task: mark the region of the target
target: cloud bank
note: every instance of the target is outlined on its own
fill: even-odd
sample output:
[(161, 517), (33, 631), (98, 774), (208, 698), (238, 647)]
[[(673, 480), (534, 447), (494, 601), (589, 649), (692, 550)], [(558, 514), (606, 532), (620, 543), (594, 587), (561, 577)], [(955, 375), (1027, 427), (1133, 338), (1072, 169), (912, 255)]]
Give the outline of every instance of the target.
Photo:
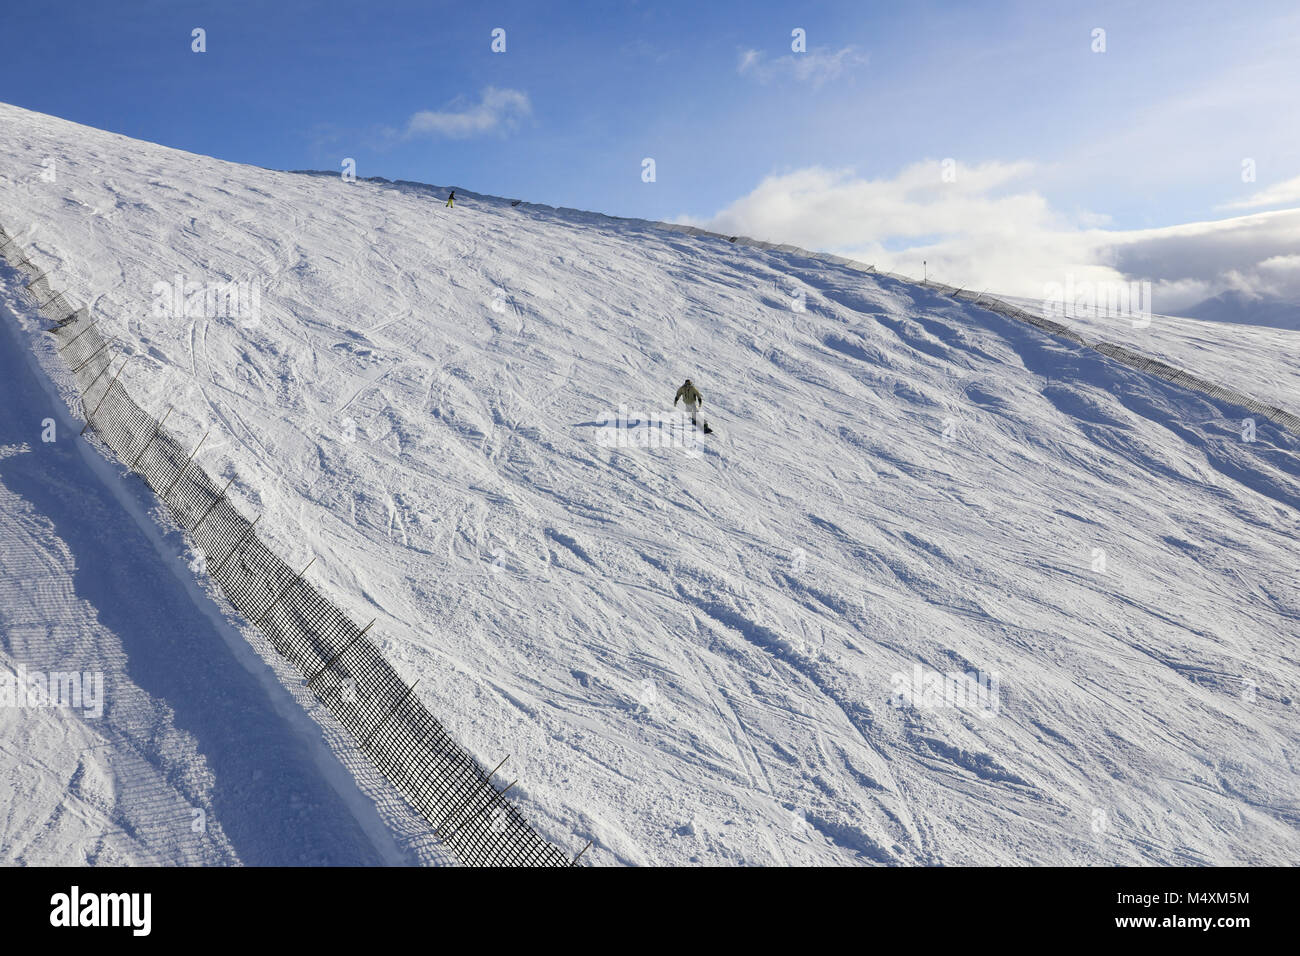
[[(833, 252), (872, 263), (883, 269), (920, 276), (924, 259), (930, 275), (955, 285), (1032, 298), (1041, 297), (1050, 283), (1151, 281), (1155, 311), (1176, 314), (1225, 291), (1300, 303), (1300, 209), (1288, 209), (1155, 229), (1121, 231), (1101, 228), (1107, 218), (1084, 210), (1066, 215), (1024, 182), (1036, 169), (1030, 162), (991, 162), (967, 167), (947, 161), (925, 161), (908, 166), (892, 179), (863, 179), (849, 171), (812, 167), (766, 178), (752, 191), (706, 221), (688, 220), (706, 228)], [(1290, 195), (1295, 182), (1265, 189), (1250, 200), (1253, 207)]]
[(1269, 206), (1300, 203), (1300, 176), (1261, 190), (1244, 199), (1219, 205), (1218, 209), (1251, 209)]

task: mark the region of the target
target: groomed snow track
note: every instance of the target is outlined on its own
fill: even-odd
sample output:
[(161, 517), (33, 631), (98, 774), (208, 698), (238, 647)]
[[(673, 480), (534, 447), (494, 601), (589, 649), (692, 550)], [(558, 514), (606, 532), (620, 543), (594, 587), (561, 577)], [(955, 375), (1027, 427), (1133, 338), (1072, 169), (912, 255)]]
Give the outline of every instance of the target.
[(234, 608), (263, 632), (280, 654), (297, 666), (314, 694), (352, 734), (362, 751), (424, 817), (463, 864), (489, 866), (568, 866), (576, 862), (540, 836), (505, 796), (474, 758), (457, 744), (366, 636), (369, 625), (361, 629), (304, 579), (264, 545), (255, 533), (256, 522), (243, 517), (215, 481), (193, 461), (197, 448), (189, 452), (158, 421), (138, 406), (113, 374), (116, 355), (87, 308), (75, 309), (0, 225), (0, 256), (32, 279), (25, 288), (41, 316), (55, 323), (52, 330), (61, 357), (73, 375), (84, 406), (86, 422), (124, 465), (144, 479), (205, 557), (206, 569)]

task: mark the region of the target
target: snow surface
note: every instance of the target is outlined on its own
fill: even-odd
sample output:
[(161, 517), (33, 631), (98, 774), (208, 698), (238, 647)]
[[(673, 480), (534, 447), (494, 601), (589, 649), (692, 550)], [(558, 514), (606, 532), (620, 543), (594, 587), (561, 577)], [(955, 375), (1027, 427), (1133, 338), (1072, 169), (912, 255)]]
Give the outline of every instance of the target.
[[(0, 407), (0, 719), (0, 862), (43, 865), (234, 864), (372, 864), (446, 861), (424, 826), (346, 743), (342, 727), (317, 727), (302, 708), (308, 695), (290, 696), (177, 558), (178, 540), (168, 545), (147, 512), (149, 491), (137, 485), (138, 498), (77, 434), (78, 429), (46, 381), (43, 388), (10, 301), (0, 301), (0, 375), (6, 397)], [(76, 675), (85, 694), (78, 701), (30, 695), (26, 680), (35, 677), (44, 688), (53, 672)]]
[[(598, 864), (771, 863), (1298, 863), (1296, 514), (1300, 503), (1300, 441), (1265, 421), (1243, 442), (1240, 411), (1168, 385), (1015, 322), (916, 286), (799, 256), (680, 236), (641, 222), (511, 203), (458, 188), (456, 209), (443, 207), (446, 189), (270, 171), (204, 158), (0, 105), (0, 219), (53, 274), (55, 287), (90, 305), (131, 358), (121, 381), (187, 442), (213, 429), (197, 460), (231, 487), (272, 548), (292, 564), (318, 557), (308, 577), (359, 622), (379, 617), (371, 635), (454, 735), (490, 767), (506, 754), (520, 808), (548, 838)], [(715, 434), (699, 447), (609, 447), (609, 419), (667, 414), (674, 390), (689, 375), (701, 389)], [(180, 274), (196, 282), (260, 282), (261, 318), (155, 318), (153, 287)], [(1240, 339), (1186, 364), (1251, 393), (1240, 364), (1281, 380), (1293, 374), (1290, 355)], [(995, 708), (899, 699), (899, 675), (995, 675)], [(39, 178), (48, 157), (58, 178)]]
[[(1072, 311), (1066, 317), (1054, 313), (1050, 318), (1073, 327), (1090, 342), (1103, 341), (1120, 344), (1194, 374), (1212, 377), (1217, 383), (1237, 389), (1240, 393), (1300, 415), (1300, 363), (1293, 358), (1300, 347), (1300, 332), (1267, 324), (1252, 324), (1156, 314), (1143, 317)], [(1045, 311), (1043, 301), (1007, 296), (1003, 300), (1041, 314)]]

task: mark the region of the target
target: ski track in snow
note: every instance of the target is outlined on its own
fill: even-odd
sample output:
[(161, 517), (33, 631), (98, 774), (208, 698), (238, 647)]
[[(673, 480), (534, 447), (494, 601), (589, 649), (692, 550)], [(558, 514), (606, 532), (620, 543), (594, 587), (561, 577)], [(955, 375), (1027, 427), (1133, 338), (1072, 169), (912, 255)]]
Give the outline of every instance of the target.
[[(292, 563), (317, 555), (312, 580), (356, 619), (380, 618), (371, 633), (450, 731), (489, 767), (508, 754), (521, 810), (551, 839), (597, 863), (1272, 864), (1300, 862), (1296, 716), (1296, 518), (1300, 495), (1298, 439), (1261, 420), (1256, 443), (1241, 441), (1241, 412), (927, 289), (802, 257), (680, 237), (635, 221), (522, 206), (461, 191), (454, 211), (441, 206), (445, 189), (269, 171), (198, 157), (0, 105), (0, 150), (12, 183), (0, 186), (0, 219), (134, 356), (121, 381), (187, 442), (214, 431), (197, 460), (232, 486), (272, 548)], [(1244, 334), (1206, 346), (1203, 324), (1157, 320), (1133, 345), (1256, 394), (1294, 380), (1295, 333)], [(698, 458), (677, 449), (602, 448), (599, 421), (665, 412), (686, 375), (700, 384), (714, 432)], [(200, 282), (250, 276), (262, 283), (262, 320), (154, 318), (152, 288), (179, 273)], [(999, 712), (897, 705), (890, 675), (926, 671), (1000, 674)], [(37, 180), (45, 156), (57, 158), (57, 183)], [(806, 291), (806, 311), (790, 309), (794, 289)]]
[[(0, 708), (0, 768), (8, 785), (0, 796), (0, 862), (45, 865), (235, 864), (276, 865), (443, 862), (430, 834), (344, 743), (342, 727), (314, 724), (306, 708), (320, 712), (300, 686), (291, 698), (182, 564), (179, 541), (164, 539), (148, 513), (153, 495), (119, 480), (120, 466), (110, 465), (79, 437), (71, 416), (57, 406), (52, 383), (41, 384), (14, 316), (17, 304), (6, 295), (0, 298), (0, 378), (7, 387), (0, 422), (0, 681), (21, 673), (96, 675), (98, 706), (31, 707), (15, 699)], [(14, 281), (12, 270), (1, 268), (6, 285)]]

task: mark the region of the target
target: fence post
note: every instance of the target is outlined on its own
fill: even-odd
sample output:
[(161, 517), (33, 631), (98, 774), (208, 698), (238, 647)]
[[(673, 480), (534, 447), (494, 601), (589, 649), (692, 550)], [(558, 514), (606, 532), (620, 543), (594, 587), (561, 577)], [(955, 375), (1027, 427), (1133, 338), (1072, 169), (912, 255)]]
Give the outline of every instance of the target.
[(362, 750), (366, 749), (374, 735), (388, 720), (396, 711), (401, 702), (409, 696), (419, 682), (419, 678), (410, 685), (403, 694), (399, 696), (384, 717), (371, 730), (362, 744)]
[(110, 381), (110, 385), (106, 388), (105, 395), (101, 397), (94, 410), (87, 418), (86, 422), (79, 434), (84, 434), (85, 430), (89, 427), (94, 416), (99, 410), (117, 379), (129, 362), (129, 355)]
[[(464, 797), (455, 804), (452, 807), (435, 827), (435, 835), (439, 835), (443, 826), (450, 820), (464, 807), (472, 803), (479, 791), (474, 789), (468, 797)], [(488, 777), (484, 778), (483, 784), (490, 785), (491, 776), (495, 774), (508, 759), (508, 754), (497, 766)]]
[(311, 560), (297, 575), (283, 586), (269, 605), (253, 622), (254, 626), (260, 626), (260, 622), (270, 611), (293, 583), (299, 580), (316, 560), (314, 555)]
[(196, 533), (199, 527), (215, 507), (225, 496), (227, 490), (233, 482), (234, 478), (233, 475), (213, 502), (190, 530), (191, 534)]
[(83, 329), (76, 334), (67, 342), (55, 349), (60, 353), (78, 339), (86, 332), (97, 324), (98, 319), (94, 319)]
[(129, 470), (133, 471), (147, 449), (159, 432), (166, 419), (170, 414), (172, 408), (170, 405), (165, 414), (161, 420), (156, 421), (155, 427), (149, 439), (129, 467)]
[(495, 774), (507, 761), (510, 755), (507, 755), (487, 776), (485, 780), (490, 782), (491, 779)]
[(508, 791), (514, 787), (518, 781), (514, 781), (501, 791), (497, 791), (493, 790), (493, 795), (485, 804), (468, 815), (457, 825), (455, 829), (440, 837), (444, 843), (466, 826), (469, 822), (477, 817), (485, 810), (492, 805), (494, 801), (500, 801)]
[(213, 571), (211, 576), (215, 578), (221, 567), (230, 556), (237, 550), (249, 533), (260, 519), (261, 515), (258, 515), (241, 534), (232, 548), (221, 560)]
[(324, 664), (318, 670), (307, 682), (307, 686), (311, 687), (317, 679), (338, 661), (346, 651), (359, 642), (377, 619), (373, 619), (370, 623), (358, 633), (358, 635), (350, 641)]
[(160, 497), (166, 505), (167, 495), (171, 492), (179, 481), (186, 473), (190, 464), (210, 433), (210, 428), (202, 438), (181, 469), (177, 476)]
[(89, 385), (82, 389), (80, 393), (83, 401), (83, 407), (85, 403), (85, 396), (94, 385), (111, 366), (111, 357), (103, 370), (93, 379)]
[(78, 372), (109, 345), (110, 341), (105, 341), (101, 346), (84, 361), (72, 370), (73, 376)]

